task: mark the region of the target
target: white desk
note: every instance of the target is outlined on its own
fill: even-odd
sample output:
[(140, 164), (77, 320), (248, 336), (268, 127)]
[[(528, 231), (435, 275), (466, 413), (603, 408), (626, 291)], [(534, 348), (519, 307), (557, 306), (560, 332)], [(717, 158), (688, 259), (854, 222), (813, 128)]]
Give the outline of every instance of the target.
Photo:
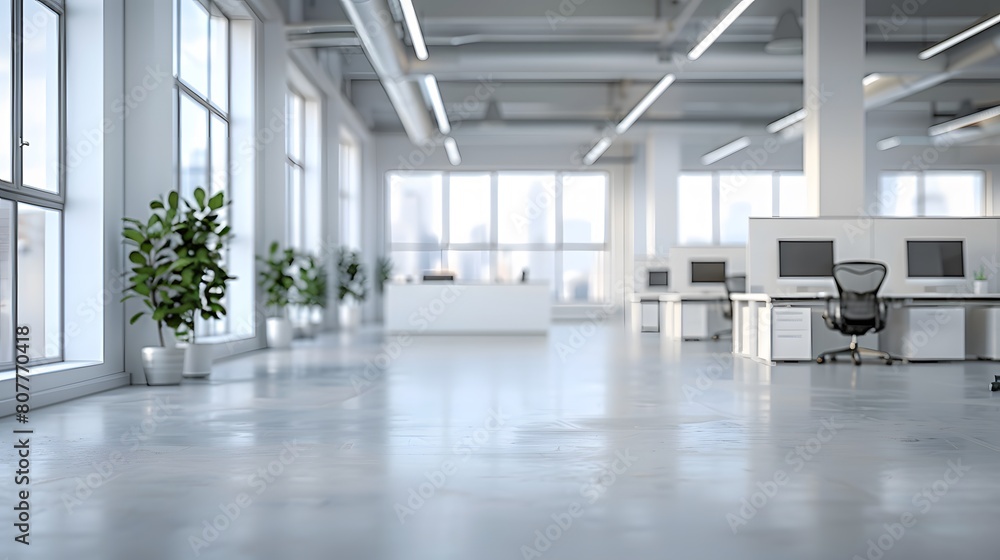
[(697, 293), (671, 293), (660, 295), (660, 333), (662, 338), (670, 340), (701, 340), (709, 338), (715, 333), (726, 328), (727, 323), (723, 317), (723, 307), (728, 301), (724, 294)]
[(385, 287), (385, 330), (391, 333), (426, 334), (547, 334), (551, 321), (552, 297), (548, 283), (505, 284), (389, 283)]
[[(859, 339), (863, 346), (876, 347), (908, 361), (963, 360), (969, 355), (995, 359), (999, 353), (996, 348), (997, 330), (989, 330), (970, 341), (966, 340), (966, 311), (970, 309), (969, 320), (982, 322), (987, 327), (990, 323), (981, 310), (1000, 306), (1000, 295), (921, 293), (880, 295), (890, 307), (885, 329), (878, 335), (868, 335)], [(779, 361), (805, 361), (814, 359), (820, 352), (845, 346), (836, 337), (846, 341), (850, 339), (827, 328), (819, 318), (828, 298), (835, 294), (734, 294), (734, 326), (733, 353), (769, 363)], [(994, 318), (1000, 326), (1000, 309)]]

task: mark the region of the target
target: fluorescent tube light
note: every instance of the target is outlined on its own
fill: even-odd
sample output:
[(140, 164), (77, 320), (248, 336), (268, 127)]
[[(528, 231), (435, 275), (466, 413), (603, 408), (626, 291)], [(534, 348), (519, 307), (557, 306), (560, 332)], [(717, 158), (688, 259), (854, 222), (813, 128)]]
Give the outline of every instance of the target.
[(987, 29), (999, 23), (1000, 23), (1000, 13), (939, 43), (919, 53), (918, 58), (922, 60), (926, 60)]
[(412, 41), (415, 53), (419, 60), (427, 60), (429, 55), (419, 24), (414, 6), (412, 0), (400, 0), (400, 5), (403, 12), (404, 20), (408, 33)]
[(929, 135), (936, 136), (947, 133), (990, 119), (1000, 116), (1000, 105), (980, 111), (964, 117), (959, 118), (932, 126), (928, 130)]
[(701, 57), (704, 53), (741, 14), (752, 4), (754, 0), (741, 0), (716, 26), (713, 30), (706, 35), (687, 55), (690, 60), (694, 61)]
[(451, 126), (443, 102), (438, 83), (434, 75), (427, 75), (424, 79), (425, 85), (439, 129), (442, 134), (449, 134), (451, 130)]
[(894, 136), (878, 141), (876, 145), (878, 150), (883, 151), (889, 150), (902, 145), (903, 143), (902, 138), (898, 136)]
[(445, 139), (444, 144), (450, 163), (454, 166), (460, 165), (462, 161), (457, 142), (453, 138), (449, 137)]
[(587, 153), (583, 160), (586, 165), (591, 165), (597, 161), (607, 150), (612, 145), (612, 140), (607, 137), (602, 137), (600, 141)]
[(719, 161), (744, 149), (749, 146), (751, 142), (748, 137), (742, 137), (704, 155), (701, 160), (703, 165), (710, 165)]
[(675, 74), (667, 74), (647, 93), (616, 127), (616, 133), (620, 135), (625, 133), (634, 123), (666, 90), (676, 79)]
[(801, 109), (767, 125), (766, 130), (770, 133), (776, 133), (790, 126), (803, 120), (806, 116), (806, 109)]
[(862, 81), (863, 86), (867, 86), (877, 81), (881, 78), (881, 75), (877, 73), (873, 73), (864, 77)]

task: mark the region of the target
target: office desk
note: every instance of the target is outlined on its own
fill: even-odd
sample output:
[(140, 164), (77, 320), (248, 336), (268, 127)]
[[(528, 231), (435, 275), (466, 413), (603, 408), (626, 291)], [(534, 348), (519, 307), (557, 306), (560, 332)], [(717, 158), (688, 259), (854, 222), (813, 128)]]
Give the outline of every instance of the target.
[[(886, 328), (878, 335), (867, 335), (859, 339), (861, 345), (878, 348), (909, 361), (963, 360), (968, 356), (996, 359), (1000, 356), (996, 343), (998, 331), (990, 325), (1000, 326), (1000, 294), (979, 295), (975, 294), (920, 293), (880, 295), (889, 307)], [(734, 323), (733, 353), (769, 363), (780, 361), (806, 361), (814, 359), (820, 352), (844, 346), (849, 338), (827, 328), (820, 318), (828, 299), (836, 294), (734, 294)], [(966, 322), (971, 326), (980, 325), (973, 336), (966, 340)]]
[(660, 295), (660, 333), (662, 338), (670, 340), (700, 340), (709, 338), (715, 333), (727, 327), (722, 314), (722, 308), (728, 300), (724, 294), (692, 293), (670, 293)]
[(428, 334), (547, 334), (551, 321), (552, 297), (548, 283), (505, 284), (468, 284), (426, 283), (412, 284), (388, 283), (385, 287), (385, 330), (391, 333)]

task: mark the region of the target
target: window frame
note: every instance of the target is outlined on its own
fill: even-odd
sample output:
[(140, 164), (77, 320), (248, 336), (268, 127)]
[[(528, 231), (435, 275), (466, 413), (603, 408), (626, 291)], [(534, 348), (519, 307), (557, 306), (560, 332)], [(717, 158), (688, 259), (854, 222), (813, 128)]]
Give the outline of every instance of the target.
[[(305, 249), (307, 233), (306, 194), (306, 168), (307, 164), (306, 155), (306, 97), (289, 83), (286, 93), (286, 119), (290, 124), (292, 119), (302, 118), (297, 123), (299, 136), (298, 140), (301, 153), (301, 159), (297, 159), (291, 150), (291, 131), (296, 128), (287, 124), (285, 138), (286, 168), (286, 207), (288, 211), (286, 227), (286, 237), (289, 246), (299, 250)], [(295, 115), (291, 114), (291, 99), (298, 99), (300, 112)], [(297, 193), (292, 191), (297, 187), (292, 179), (295, 169), (300, 173), (300, 180)], [(297, 194), (298, 206), (292, 204), (296, 199)], [(297, 225), (293, 217), (298, 219)]]
[[(396, 252), (428, 252), (440, 254), (442, 266), (451, 267), (448, 257), (448, 252), (485, 252), (489, 254), (489, 282), (499, 282), (499, 258), (502, 253), (519, 252), (553, 253), (553, 271), (552, 286), (555, 293), (553, 303), (557, 305), (578, 305), (606, 303), (611, 300), (611, 293), (604, 293), (601, 298), (584, 301), (562, 298), (564, 280), (564, 254), (568, 252), (583, 252), (602, 253), (610, 260), (613, 246), (612, 233), (612, 219), (613, 203), (611, 175), (609, 171), (550, 170), (525, 169), (521, 170), (477, 170), (473, 169), (458, 171), (393, 169), (384, 174), (385, 215), (391, 218), (385, 222), (386, 250), (390, 255)], [(500, 175), (536, 175), (552, 174), (554, 178), (554, 214), (555, 241), (551, 243), (501, 243), (499, 239), (499, 191)], [(441, 241), (437, 243), (394, 243), (392, 235), (391, 204), (391, 180), (393, 176), (406, 174), (441, 175), (441, 212), (442, 228)], [(600, 243), (568, 243), (564, 241), (564, 226), (563, 195), (566, 176), (598, 175), (604, 178), (605, 193), (604, 208), (604, 241)], [(487, 175), (490, 179), (490, 228), (488, 241), (484, 243), (452, 243), (450, 232), (450, 199), (451, 179), (453, 175)], [(610, 286), (611, 267), (606, 265), (602, 273), (606, 286)]]
[[(0, 179), (0, 198), (12, 203), (11, 241), (11, 324), (16, 329), (18, 325), (18, 259), (17, 255), (18, 225), (18, 208), (21, 203), (57, 212), (59, 216), (59, 284), (57, 310), (61, 320), (57, 336), (59, 347), (57, 355), (47, 358), (30, 360), (29, 365), (40, 365), (63, 362), (65, 358), (65, 225), (64, 213), (66, 194), (66, 16), (64, 2), (52, 0), (11, 0), (10, 102), (11, 120), (10, 138), (11, 178), (10, 182)], [(55, 192), (50, 192), (23, 184), (23, 144), (24, 137), (23, 60), (24, 52), (23, 37), (19, 30), (23, 26), (24, 4), (28, 1), (34, 1), (55, 13), (58, 19), (58, 62), (57, 77), (58, 116), (56, 146), (58, 157), (58, 171), (55, 176), (56, 186)], [(0, 371), (14, 370), (14, 362), (1, 362)], [(13, 343), (13, 332), (10, 341), (0, 340), (2, 344)], [(32, 344), (37, 344), (37, 338), (32, 335)]]

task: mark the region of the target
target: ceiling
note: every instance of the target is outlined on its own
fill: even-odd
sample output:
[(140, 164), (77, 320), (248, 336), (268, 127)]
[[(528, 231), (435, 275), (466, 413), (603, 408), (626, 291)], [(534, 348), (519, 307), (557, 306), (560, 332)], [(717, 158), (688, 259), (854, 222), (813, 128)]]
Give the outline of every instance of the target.
[[(779, 17), (789, 9), (801, 14), (801, 0), (757, 0), (700, 60), (688, 64), (683, 55), (732, 4), (732, 0), (511, 0), (495, 1), (413, 0), (431, 54), (427, 61), (417, 61), (408, 47), (411, 75), (436, 75), (451, 121), (466, 121), (464, 131), (517, 129), (521, 127), (561, 127), (581, 130), (581, 143), (593, 141), (595, 131), (621, 118), (665, 73), (676, 72), (679, 81), (639, 121), (689, 125), (700, 132), (706, 145), (732, 138), (731, 129), (755, 130), (802, 107), (802, 56), (764, 53)], [(918, 7), (912, 15), (903, 14), (900, 0), (867, 0), (867, 73), (916, 77), (939, 74), (949, 65), (948, 55), (921, 62), (916, 56), (919, 51), (959, 32), (991, 13), (982, 0), (910, 1)], [(401, 123), (338, 0), (281, 0), (289, 20), (288, 35), (291, 47), (323, 50), (337, 55), (346, 94), (376, 132), (402, 131)], [(967, 69), (938, 85), (910, 93), (873, 111), (872, 119), (880, 113), (908, 113), (922, 127), (947, 118), (966, 98), (979, 108), (1000, 104), (1000, 56)], [(976, 39), (1000, 35), (1000, 25)], [(389, 0), (397, 21), (401, 21), (396, 0)], [(400, 38), (409, 45), (401, 24), (396, 25)]]

